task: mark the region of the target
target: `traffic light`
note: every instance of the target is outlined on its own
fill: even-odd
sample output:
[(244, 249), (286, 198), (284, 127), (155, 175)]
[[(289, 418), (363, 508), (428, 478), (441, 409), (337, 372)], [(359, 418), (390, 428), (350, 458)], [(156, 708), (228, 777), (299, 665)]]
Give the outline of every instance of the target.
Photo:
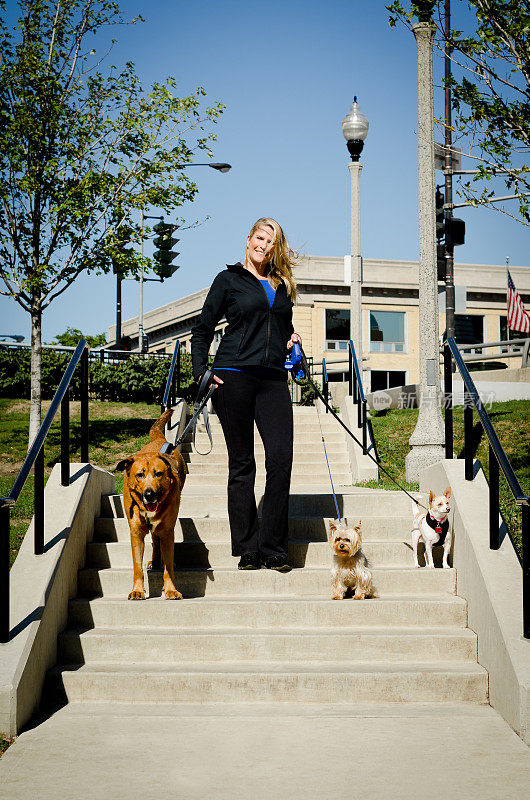
[(437, 244), (437, 277), (438, 281), (445, 281), (446, 275), (446, 264), (445, 249), (445, 245), (441, 244)]
[(465, 243), (465, 221), (451, 216), (446, 221), (445, 241), (447, 247), (461, 245)]
[(445, 248), (461, 245), (465, 243), (465, 221), (452, 216), (451, 212), (446, 212), (444, 208), (445, 199), (440, 187), (437, 185), (435, 200), (436, 228), (436, 238), (439, 240), (445, 237)]
[(439, 186), (437, 186), (436, 189), (435, 203), (436, 221), (436, 238), (441, 239), (445, 234), (445, 216), (444, 203), (445, 201), (444, 196)]
[(112, 262), (112, 269), (114, 274), (122, 276), (127, 272), (128, 262), (130, 256), (132, 252), (132, 248), (130, 245), (132, 238), (132, 230), (129, 225), (122, 224), (116, 232), (113, 244), (113, 250), (111, 258)]
[(154, 272), (163, 280), (170, 277), (178, 270), (179, 266), (170, 264), (179, 253), (173, 252), (172, 248), (179, 240), (172, 237), (173, 232), (179, 227), (177, 224), (167, 223), (162, 220), (154, 226), (154, 230), (159, 234), (154, 240), (154, 244), (158, 248), (153, 255), (154, 260), (157, 262), (153, 267)]

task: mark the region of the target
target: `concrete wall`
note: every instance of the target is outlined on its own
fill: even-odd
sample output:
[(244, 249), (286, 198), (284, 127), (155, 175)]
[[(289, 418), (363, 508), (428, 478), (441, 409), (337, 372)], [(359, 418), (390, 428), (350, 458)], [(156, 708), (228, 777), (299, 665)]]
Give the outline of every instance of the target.
[(45, 553), (39, 557), (34, 555), (33, 521), (30, 525), (10, 574), (11, 622), (11, 641), (0, 645), (0, 732), (7, 736), (16, 735), (38, 708), (46, 671), (56, 663), (58, 633), (66, 626), (69, 600), (77, 594), (77, 572), (84, 564), (87, 542), (92, 538), (95, 518), (100, 512), (101, 494), (114, 492), (114, 476), (103, 470), (88, 464), (70, 464), (71, 484), (67, 487), (60, 486), (60, 465), (55, 465), (45, 488)]
[[(364, 454), (361, 448), (349, 435), (345, 434), (351, 470), (354, 483), (362, 481), (378, 480), (378, 467), (368, 455)], [(351, 396), (345, 396), (342, 401), (340, 408), (340, 415), (343, 422), (352, 432), (361, 443), (362, 441), (362, 428), (357, 426), (357, 408), (353, 403)], [(370, 447), (370, 442), (368, 436), (368, 447)]]
[(530, 745), (530, 641), (522, 638), (522, 569), (507, 534), (498, 552), (489, 549), (488, 509), (489, 505), (487, 482), (479, 462), (475, 462), (476, 476), (472, 482), (464, 479), (464, 460), (443, 460), (423, 471), (420, 483), (421, 492), (428, 492), (431, 488), (437, 495), (449, 485), (452, 489), (451, 505), (454, 519), (453, 563), (457, 570), (457, 594), (468, 601), (468, 625), (478, 636), (478, 660), (489, 672), (489, 703), (495, 708), (526, 743)]

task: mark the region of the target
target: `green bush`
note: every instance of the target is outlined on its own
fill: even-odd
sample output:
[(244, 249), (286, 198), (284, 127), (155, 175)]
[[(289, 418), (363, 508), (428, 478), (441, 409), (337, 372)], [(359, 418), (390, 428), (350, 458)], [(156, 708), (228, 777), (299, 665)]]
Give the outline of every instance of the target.
[[(90, 361), (90, 399), (120, 402), (134, 402), (161, 403), (169, 371), (171, 360), (136, 356), (132, 356), (126, 360), (113, 363), (105, 363), (98, 361)], [(30, 349), (18, 349), (0, 346), (0, 397), (19, 398), (30, 399)], [(56, 391), (72, 354), (45, 349), (42, 354), (42, 399), (51, 399)], [(188, 400), (194, 397), (196, 389), (191, 372), (191, 360), (189, 355), (183, 354), (181, 358), (181, 396)], [(80, 399), (80, 377), (78, 369), (74, 375), (70, 386), (72, 399)]]

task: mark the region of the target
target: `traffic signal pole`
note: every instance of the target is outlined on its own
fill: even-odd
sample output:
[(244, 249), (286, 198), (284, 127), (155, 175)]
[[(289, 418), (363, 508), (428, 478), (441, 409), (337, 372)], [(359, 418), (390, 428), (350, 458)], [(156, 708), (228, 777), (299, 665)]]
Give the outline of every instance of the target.
[[(445, 204), (452, 204), (452, 130), (451, 87), (451, 61), (450, 57), (451, 49), (448, 41), (450, 37), (450, 0), (445, 0), (444, 10), (445, 14), (444, 24), (445, 36), (445, 168)], [(455, 298), (454, 275), (454, 245), (446, 240), (445, 251), (446, 337), (455, 337)], [(450, 207), (445, 213), (446, 219), (450, 219), (453, 215)]]
[(121, 321), (122, 317), (121, 300), (121, 287), (122, 279), (121, 274), (117, 271), (116, 277), (117, 281), (116, 298), (116, 349), (119, 350), (121, 349)]

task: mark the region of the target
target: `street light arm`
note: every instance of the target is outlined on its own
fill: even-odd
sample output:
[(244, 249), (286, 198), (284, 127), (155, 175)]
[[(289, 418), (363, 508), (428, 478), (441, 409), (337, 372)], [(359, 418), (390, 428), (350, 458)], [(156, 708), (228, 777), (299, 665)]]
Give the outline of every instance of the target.
[(223, 173), (227, 172), (231, 169), (231, 165), (227, 163), (207, 162), (201, 162), (199, 163), (195, 163), (175, 164), (176, 168), (183, 169), (192, 166), (207, 166)]

